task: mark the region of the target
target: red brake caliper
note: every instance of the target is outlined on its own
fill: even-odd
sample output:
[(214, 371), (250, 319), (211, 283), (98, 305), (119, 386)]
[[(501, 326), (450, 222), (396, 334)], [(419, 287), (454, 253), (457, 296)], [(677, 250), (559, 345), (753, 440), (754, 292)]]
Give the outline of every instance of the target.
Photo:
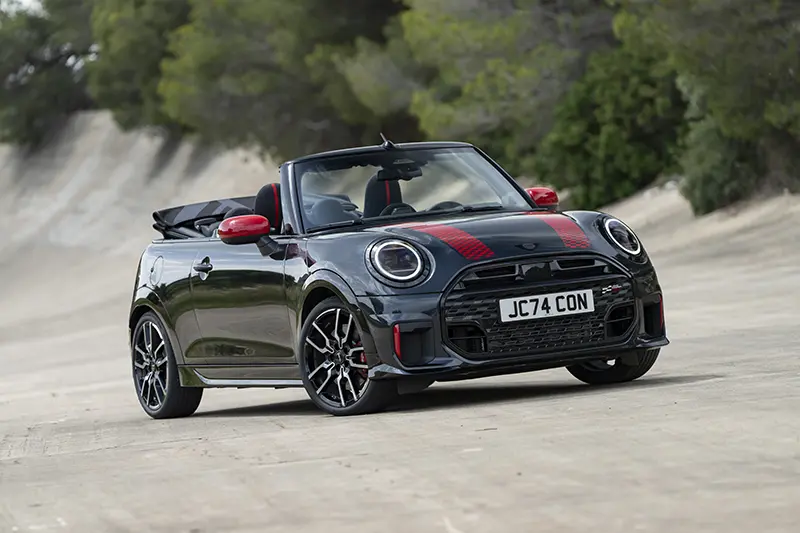
[[(359, 361), (360, 363), (366, 365), (367, 363), (365, 352), (363, 350), (360, 352)], [(359, 373), (361, 374), (364, 379), (367, 379), (368, 371), (365, 369), (359, 369)], [(356, 343), (356, 347), (361, 347), (362, 345), (361, 341), (360, 340)]]

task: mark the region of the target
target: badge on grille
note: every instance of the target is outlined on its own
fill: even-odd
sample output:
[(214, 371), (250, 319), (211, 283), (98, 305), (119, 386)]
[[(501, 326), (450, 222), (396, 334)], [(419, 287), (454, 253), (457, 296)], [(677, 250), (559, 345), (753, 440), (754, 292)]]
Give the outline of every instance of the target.
[(608, 286), (601, 289), (601, 293), (602, 295), (611, 294), (616, 294), (622, 290), (622, 286), (618, 284), (613, 284)]

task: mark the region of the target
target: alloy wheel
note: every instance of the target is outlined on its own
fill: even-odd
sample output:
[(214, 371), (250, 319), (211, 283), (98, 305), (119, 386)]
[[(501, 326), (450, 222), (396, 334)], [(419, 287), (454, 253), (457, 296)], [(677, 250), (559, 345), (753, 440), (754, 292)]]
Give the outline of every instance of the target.
[(345, 408), (359, 401), (368, 387), (368, 367), (359, 332), (352, 315), (344, 308), (332, 308), (324, 311), (315, 318), (305, 339), (304, 354), (309, 381), (320, 399), (336, 408)]
[(157, 324), (147, 321), (142, 324), (134, 341), (134, 355), (133, 359), (134, 371), (134, 377), (138, 394), (142, 403), (150, 410), (157, 411), (164, 403), (167, 393), (167, 379), (168, 355), (163, 334)]

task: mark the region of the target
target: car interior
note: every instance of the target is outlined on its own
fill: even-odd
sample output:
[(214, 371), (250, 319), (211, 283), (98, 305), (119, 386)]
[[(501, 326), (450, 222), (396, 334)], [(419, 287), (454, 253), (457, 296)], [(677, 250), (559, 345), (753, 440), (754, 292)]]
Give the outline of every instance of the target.
[[(272, 183), (263, 186), (253, 198), (253, 208), (241, 206), (231, 208), (222, 215), (218, 214), (214, 216), (198, 218), (190, 222), (192, 229), (186, 227), (179, 238), (192, 238), (215, 237), (222, 220), (238, 216), (254, 214), (264, 216), (270, 222), (271, 234), (280, 234), (283, 218), (280, 193), (281, 187), (279, 183)], [(306, 216), (317, 224), (323, 224), (345, 220), (349, 218), (360, 218), (364, 216), (346, 194), (311, 194), (303, 197)], [(397, 197), (399, 195), (399, 187), (395, 184)], [(384, 201), (385, 196), (379, 196), (380, 201)]]
[[(418, 212), (416, 208), (405, 201), (399, 180), (404, 179), (409, 180), (411, 176), (404, 176), (396, 174), (396, 169), (383, 169), (374, 174), (367, 182), (364, 195), (364, 211), (358, 211), (358, 206), (351, 202), (349, 197), (344, 194), (303, 194), (306, 220), (313, 226), (320, 226), (355, 219), (380, 217)], [(425, 210), (430, 211), (462, 207), (461, 203), (450, 201), (442, 201)]]
[(263, 186), (256, 195), (253, 210), (246, 207), (235, 207), (227, 211), (221, 219), (213, 218), (205, 218), (197, 220), (194, 224), (196, 229), (205, 237), (210, 237), (215, 236), (219, 226), (223, 220), (237, 216), (254, 214), (264, 216), (270, 222), (271, 233), (279, 234), (283, 218), (281, 210), (280, 193), (280, 183), (272, 183)]
[[(364, 207), (362, 211), (347, 194), (328, 192), (300, 192), (303, 202), (305, 226), (314, 227), (361, 219), (413, 213), (417, 212), (414, 206), (404, 200), (400, 180), (409, 181), (422, 175), (420, 167), (415, 165), (385, 166), (376, 171), (368, 180), (364, 189)], [(230, 208), (224, 215), (198, 219), (193, 222), (194, 229), (199, 233), (198, 237), (215, 237), (221, 221), (236, 216), (255, 214), (263, 216), (269, 220), (272, 234), (280, 234), (282, 223), (280, 183), (269, 183), (260, 189), (254, 198), (252, 209), (242, 206)], [(442, 201), (424, 210), (430, 211), (459, 208), (462, 204), (451, 201)]]

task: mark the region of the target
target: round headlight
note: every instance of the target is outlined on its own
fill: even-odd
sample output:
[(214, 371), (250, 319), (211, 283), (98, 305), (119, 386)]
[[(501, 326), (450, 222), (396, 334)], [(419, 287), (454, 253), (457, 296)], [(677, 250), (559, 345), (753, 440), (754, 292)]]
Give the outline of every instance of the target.
[(629, 227), (619, 220), (614, 218), (610, 218), (605, 221), (605, 228), (607, 234), (613, 243), (626, 252), (633, 255), (638, 255), (641, 251), (641, 244), (633, 231)]
[(375, 245), (370, 252), (371, 263), (378, 273), (390, 280), (398, 282), (408, 282), (414, 280), (423, 272), (424, 264), (420, 253), (410, 244), (397, 240), (388, 240)]

